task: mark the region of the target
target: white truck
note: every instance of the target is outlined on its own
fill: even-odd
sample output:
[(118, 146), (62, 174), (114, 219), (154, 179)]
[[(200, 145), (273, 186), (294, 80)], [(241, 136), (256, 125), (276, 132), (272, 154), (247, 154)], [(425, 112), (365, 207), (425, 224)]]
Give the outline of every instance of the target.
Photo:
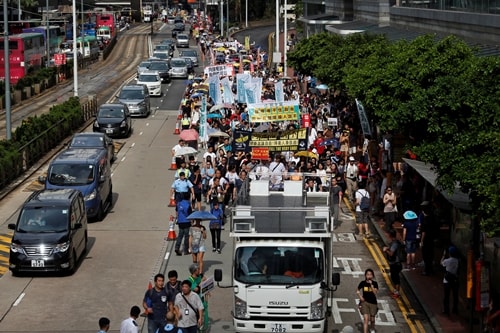
[[(303, 176), (299, 181), (283, 180), (281, 191), (270, 191), (271, 186), (268, 180), (252, 180), (248, 206), (234, 206), (231, 212), (230, 235), (233, 240), (233, 264), (231, 276), (234, 298), (232, 312), (235, 332), (327, 332), (328, 318), (331, 314), (331, 297), (340, 281), (339, 273), (333, 273), (332, 260), (332, 226), (328, 192), (304, 192), (305, 181)], [(222, 280), (222, 270), (216, 270), (213, 275), (218, 283)]]
[(145, 6), (143, 9), (143, 21), (146, 22), (151, 22), (153, 13), (153, 8), (150, 6)]

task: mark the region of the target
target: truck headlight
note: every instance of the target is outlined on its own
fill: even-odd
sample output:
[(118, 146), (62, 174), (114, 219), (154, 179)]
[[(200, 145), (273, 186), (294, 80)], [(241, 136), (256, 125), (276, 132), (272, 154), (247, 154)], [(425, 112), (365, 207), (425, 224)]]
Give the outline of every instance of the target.
[(65, 252), (69, 249), (70, 245), (70, 241), (62, 243), (56, 245), (54, 248), (54, 253), (61, 253)]
[(245, 319), (249, 318), (249, 315), (247, 313), (247, 303), (238, 297), (236, 296), (234, 296), (234, 316), (239, 319)]
[(21, 245), (15, 243), (11, 243), (10, 248), (11, 251), (15, 253), (24, 253), (24, 251)]
[(321, 298), (311, 303), (311, 320), (316, 320), (324, 318), (323, 303), (323, 299)]
[(86, 201), (93, 200), (96, 196), (97, 193), (95, 189), (93, 191), (84, 197), (85, 202)]

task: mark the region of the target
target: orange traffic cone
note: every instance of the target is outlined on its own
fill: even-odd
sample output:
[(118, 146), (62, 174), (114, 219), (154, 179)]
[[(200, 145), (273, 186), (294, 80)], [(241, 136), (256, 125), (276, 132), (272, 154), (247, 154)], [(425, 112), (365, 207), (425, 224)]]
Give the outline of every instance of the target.
[(169, 204), (168, 206), (171, 207), (175, 207), (176, 205), (175, 199), (173, 195), (170, 199)]
[(177, 170), (176, 160), (175, 155), (173, 158), (172, 156), (172, 160), (171, 165), (169, 169), (170, 170)]
[(182, 115), (182, 110), (179, 110), (179, 111), (178, 115), (177, 120), (181, 120), (183, 116)]
[(177, 121), (175, 127), (174, 134), (176, 135), (180, 134), (180, 124), (179, 126), (180, 121)]
[[(168, 241), (172, 241), (176, 239), (176, 234), (173, 221), (171, 222), (169, 226), (169, 230), (168, 232), (167, 239)], [(173, 218), (172, 215), (171, 217)]]

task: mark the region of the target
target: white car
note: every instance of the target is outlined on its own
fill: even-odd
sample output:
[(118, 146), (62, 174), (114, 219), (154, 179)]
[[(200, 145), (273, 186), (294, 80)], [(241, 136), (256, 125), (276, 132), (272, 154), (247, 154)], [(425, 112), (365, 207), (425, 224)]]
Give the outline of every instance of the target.
[(177, 48), (182, 48), (180, 47), (188, 48), (189, 46), (189, 36), (186, 34), (177, 34), (176, 39), (176, 44)]
[(143, 84), (147, 86), (149, 93), (150, 96), (161, 96), (162, 94), (161, 87), (161, 83), (162, 81), (158, 71), (154, 71), (146, 70), (139, 74), (138, 78), (137, 79), (137, 84)]

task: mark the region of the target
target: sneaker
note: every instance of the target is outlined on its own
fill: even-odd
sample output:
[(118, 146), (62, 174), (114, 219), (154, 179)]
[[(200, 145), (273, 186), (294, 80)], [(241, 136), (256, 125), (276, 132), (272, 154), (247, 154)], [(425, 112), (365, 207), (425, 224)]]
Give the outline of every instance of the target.
[(221, 249), (217, 249), (217, 253), (220, 254), (221, 254)]
[(216, 248), (213, 248), (212, 252), (216, 252)]
[(370, 330), (370, 333), (376, 333), (376, 331), (374, 330)]
[(177, 256), (181, 256), (182, 254), (179, 249), (176, 249), (175, 252)]

